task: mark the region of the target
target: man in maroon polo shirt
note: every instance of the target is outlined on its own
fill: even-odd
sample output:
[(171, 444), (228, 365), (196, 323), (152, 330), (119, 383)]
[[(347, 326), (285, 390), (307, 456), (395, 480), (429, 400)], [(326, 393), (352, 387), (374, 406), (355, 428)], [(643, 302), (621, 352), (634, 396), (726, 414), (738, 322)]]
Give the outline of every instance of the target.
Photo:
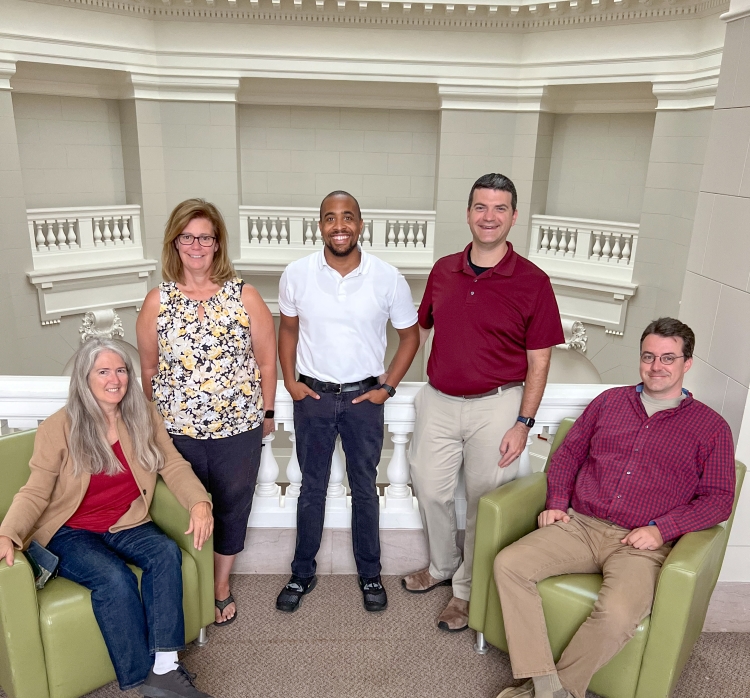
[[(501, 174), (487, 174), (475, 181), (469, 197), (467, 220), (473, 240), (463, 251), (440, 259), (431, 271), (417, 317), (424, 342), (434, 326), (435, 333), (427, 371), (430, 382), (416, 395), (416, 422), (410, 450), (411, 475), (429, 548), (430, 566), (406, 576), (401, 582), (408, 592), (421, 593), (452, 582), (453, 597), (438, 618), (438, 628), (453, 632), (467, 629), (476, 516), (479, 497), (517, 476), (518, 462), (544, 391), (552, 347), (564, 341), (559, 312), (549, 279), (543, 271), (515, 252), (506, 237), (517, 218), (517, 195), (513, 183)], [(463, 557), (457, 544), (454, 492), (462, 465), (466, 487), (467, 515)]]

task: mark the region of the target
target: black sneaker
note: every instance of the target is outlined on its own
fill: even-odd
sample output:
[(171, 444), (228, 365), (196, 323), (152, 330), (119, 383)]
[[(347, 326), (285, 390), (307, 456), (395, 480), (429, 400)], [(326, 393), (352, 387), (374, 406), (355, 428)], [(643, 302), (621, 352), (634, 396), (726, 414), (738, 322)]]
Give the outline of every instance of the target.
[(368, 579), (359, 576), (359, 585), (363, 594), (363, 601), (365, 609), (370, 612), (378, 612), (387, 609), (387, 597), (386, 592), (381, 582), (380, 576)]
[(289, 581), (282, 590), (278, 596), (276, 602), (276, 608), (281, 611), (288, 612), (296, 611), (299, 606), (302, 596), (311, 592), (315, 587), (317, 583), (317, 577), (303, 578), (292, 575)]
[(163, 675), (155, 675), (152, 668), (145, 681), (140, 687), (141, 694), (145, 697), (152, 698), (212, 698), (209, 694), (199, 691), (193, 684), (196, 675), (187, 671), (182, 664), (178, 664), (178, 668)]

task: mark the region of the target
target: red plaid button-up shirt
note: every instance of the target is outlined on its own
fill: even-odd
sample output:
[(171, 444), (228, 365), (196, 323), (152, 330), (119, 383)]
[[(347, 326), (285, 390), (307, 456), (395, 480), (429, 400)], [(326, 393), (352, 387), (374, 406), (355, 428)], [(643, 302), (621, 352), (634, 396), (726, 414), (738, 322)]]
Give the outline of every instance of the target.
[(570, 506), (579, 513), (610, 521), (630, 530), (655, 522), (665, 543), (686, 533), (707, 528), (727, 519), (731, 514), (735, 489), (734, 447), (730, 428), (720, 415), (688, 394), (676, 408), (660, 411), (649, 418), (640, 399), (641, 386), (629, 386), (606, 391), (594, 399), (575, 423), (552, 459), (548, 474), (547, 508), (565, 511)]

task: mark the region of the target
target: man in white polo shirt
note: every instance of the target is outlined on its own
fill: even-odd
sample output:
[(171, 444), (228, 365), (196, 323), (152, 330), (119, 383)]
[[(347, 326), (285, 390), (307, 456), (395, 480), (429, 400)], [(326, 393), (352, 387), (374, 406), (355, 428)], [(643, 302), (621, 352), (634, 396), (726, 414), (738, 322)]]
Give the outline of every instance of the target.
[[(376, 486), (376, 473), (381, 454), (384, 431), (384, 404), (407, 371), (419, 347), (417, 315), (408, 284), (395, 267), (363, 251), (358, 244), (363, 226), (359, 204), (348, 192), (336, 191), (326, 196), (321, 205), (319, 226), (325, 249), (289, 264), (281, 278), (279, 294), (280, 321), (279, 355), (285, 386), (294, 401), (294, 419), (297, 454), (303, 476), (297, 511), (297, 538), (291, 578), (277, 598), (276, 608), (290, 613), (298, 608), (302, 596), (316, 585), (316, 558), (323, 531), (326, 493), (336, 438), (341, 436), (352, 497), (352, 531), (353, 547), (366, 611), (383, 611), (388, 603), (380, 578), (379, 501)], [(386, 325), (389, 319), (399, 335), (399, 347), (385, 375)]]

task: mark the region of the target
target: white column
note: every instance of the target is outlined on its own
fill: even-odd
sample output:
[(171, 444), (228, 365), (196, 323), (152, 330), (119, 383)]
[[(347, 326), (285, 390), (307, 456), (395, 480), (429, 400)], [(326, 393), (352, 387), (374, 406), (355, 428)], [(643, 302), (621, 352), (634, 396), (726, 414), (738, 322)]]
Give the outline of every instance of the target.
[(393, 454), (387, 468), (387, 475), (390, 485), (386, 488), (385, 503), (385, 508), (391, 510), (409, 510), (413, 509), (411, 489), (408, 484), (409, 480), (409, 465), (406, 454), (406, 445), (409, 439), (407, 431), (395, 431), (390, 435), (394, 446)]
[(290, 483), (287, 487), (285, 495), (284, 504), (285, 509), (292, 510), (296, 510), (301, 487), (302, 477), (296, 450), (296, 436), (293, 428), (293, 424), (285, 424), (285, 429), (289, 430), (289, 437), (292, 448), (290, 459), (286, 471), (286, 476)]
[(263, 445), (259, 470), (253, 503), (253, 510), (260, 511), (278, 510), (280, 506), (280, 487), (276, 482), (279, 472), (278, 464), (273, 453), (272, 443), (276, 436), (272, 433), (263, 438)]

